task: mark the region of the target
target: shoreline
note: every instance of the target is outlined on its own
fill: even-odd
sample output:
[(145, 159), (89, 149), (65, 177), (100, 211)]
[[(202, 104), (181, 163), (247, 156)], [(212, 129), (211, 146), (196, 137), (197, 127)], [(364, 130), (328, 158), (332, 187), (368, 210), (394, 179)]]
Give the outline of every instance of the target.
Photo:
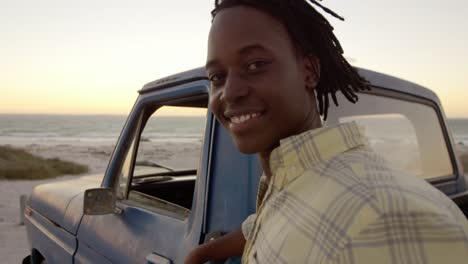
[[(41, 184), (77, 178), (87, 175), (96, 174), (104, 174), (114, 149), (115, 141), (94, 142), (56, 141), (36, 141), (32, 140), (12, 141), (5, 141), (0, 138), (0, 145), (7, 146), (24, 150), (34, 155), (44, 158), (58, 158), (66, 161), (70, 161), (89, 166), (89, 172), (79, 175), (64, 175), (54, 178), (39, 180), (0, 180), (0, 256), (2, 256), (2, 263), (17, 263), (21, 262), (23, 258), (29, 254), (29, 246), (24, 225), (19, 225), (20, 219), (20, 206), (19, 201), (21, 195), (30, 195), (34, 187)], [(200, 144), (195, 142), (190, 143), (184, 142), (170, 142), (166, 143), (156, 142), (145, 142), (140, 154), (145, 159), (156, 161), (171, 167), (180, 168), (185, 168), (194, 164), (198, 164), (198, 153)]]

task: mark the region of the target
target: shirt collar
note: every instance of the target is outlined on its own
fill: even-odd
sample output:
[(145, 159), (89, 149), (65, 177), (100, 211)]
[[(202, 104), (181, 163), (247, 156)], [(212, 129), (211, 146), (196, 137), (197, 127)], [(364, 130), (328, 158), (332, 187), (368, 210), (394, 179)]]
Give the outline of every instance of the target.
[(280, 146), (274, 149), (270, 156), (270, 167), (273, 177), (273, 183), (275, 187), (280, 189), (299, 176), (306, 170), (314, 168), (335, 157), (339, 154), (365, 144), (363, 128), (353, 122), (310, 130), (298, 135), (293, 136), (280, 140)]

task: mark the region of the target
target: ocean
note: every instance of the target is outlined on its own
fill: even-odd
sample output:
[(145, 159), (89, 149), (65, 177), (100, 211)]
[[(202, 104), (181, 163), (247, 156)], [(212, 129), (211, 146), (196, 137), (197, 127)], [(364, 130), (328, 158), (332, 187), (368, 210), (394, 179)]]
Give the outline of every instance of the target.
[(457, 118), (455, 119), (450, 119), (448, 120), (449, 126), (452, 131), (453, 136), (456, 144), (465, 145), (463, 146), (468, 146), (468, 118)]
[[(116, 142), (126, 121), (127, 116), (111, 115), (30, 115), (0, 114), (0, 142), (8, 142), (9, 140), (17, 142), (23, 140), (41, 142)], [(169, 141), (184, 142), (199, 141), (204, 128), (204, 116), (181, 116), (177, 117), (169, 116), (161, 116), (156, 119), (151, 119), (145, 128), (144, 139), (154, 141)]]
[[(115, 142), (120, 134), (126, 120), (126, 116), (112, 115), (30, 115), (0, 114), (0, 142), (17, 141), (23, 140), (41, 142)], [(149, 122), (145, 130), (144, 138), (153, 141), (184, 142), (199, 141), (202, 132), (204, 128), (204, 116), (161, 116), (153, 121)], [(468, 119), (456, 118), (458, 119), (449, 119), (449, 127), (451, 128), (456, 144), (468, 146)]]

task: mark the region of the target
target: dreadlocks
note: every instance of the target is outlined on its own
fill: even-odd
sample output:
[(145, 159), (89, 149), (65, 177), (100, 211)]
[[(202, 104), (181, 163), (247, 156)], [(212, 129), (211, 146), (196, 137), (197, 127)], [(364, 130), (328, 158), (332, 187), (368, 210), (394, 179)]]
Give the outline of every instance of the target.
[(316, 92), (320, 114), (327, 118), (330, 96), (337, 107), (338, 103), (335, 93), (339, 90), (350, 102), (354, 103), (358, 101), (358, 97), (355, 93), (362, 90), (369, 90), (370, 86), (368, 82), (358, 74), (356, 70), (349, 64), (343, 56), (343, 48), (333, 32), (333, 28), (323, 15), (316, 10), (312, 5), (313, 4), (319, 7), (327, 13), (343, 21), (344, 19), (331, 10), (323, 6), (315, 0), (215, 0), (215, 9), (211, 12), (213, 19), (222, 10), (230, 7), (242, 5), (251, 7), (266, 12), (283, 23), (288, 31), (297, 49), (305, 54), (310, 54), (314, 55), (319, 59), (321, 68), (321, 76), (316, 88)]

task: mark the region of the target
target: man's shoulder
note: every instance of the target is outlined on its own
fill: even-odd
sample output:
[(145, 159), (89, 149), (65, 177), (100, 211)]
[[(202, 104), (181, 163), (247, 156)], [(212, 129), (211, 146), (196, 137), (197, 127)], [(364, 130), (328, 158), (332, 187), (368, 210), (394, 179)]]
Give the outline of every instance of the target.
[(400, 171), (390, 168), (384, 158), (377, 154), (367, 147), (360, 147), (344, 153), (329, 161), (324, 167), (322, 173), (322, 179), (327, 182), (333, 182), (326, 185), (332, 185), (334, 189), (343, 191), (340, 195), (347, 193), (348, 197), (353, 197), (346, 200), (345, 203), (354, 203), (358, 201), (363, 205), (361, 208), (370, 208), (375, 211), (376, 215), (395, 214), (430, 214), (439, 215), (457, 220), (465, 219), (458, 207), (444, 194), (424, 180), (408, 172)]
[(374, 180), (372, 178), (368, 179), (370, 185), (374, 189), (376, 200), (383, 214), (394, 213), (400, 214), (405, 213), (426, 215), (439, 215), (448, 218), (466, 220), (463, 214), (453, 201), (448, 198), (445, 194), (440, 191), (423, 179), (409, 173), (400, 171), (389, 170), (389, 176)]

